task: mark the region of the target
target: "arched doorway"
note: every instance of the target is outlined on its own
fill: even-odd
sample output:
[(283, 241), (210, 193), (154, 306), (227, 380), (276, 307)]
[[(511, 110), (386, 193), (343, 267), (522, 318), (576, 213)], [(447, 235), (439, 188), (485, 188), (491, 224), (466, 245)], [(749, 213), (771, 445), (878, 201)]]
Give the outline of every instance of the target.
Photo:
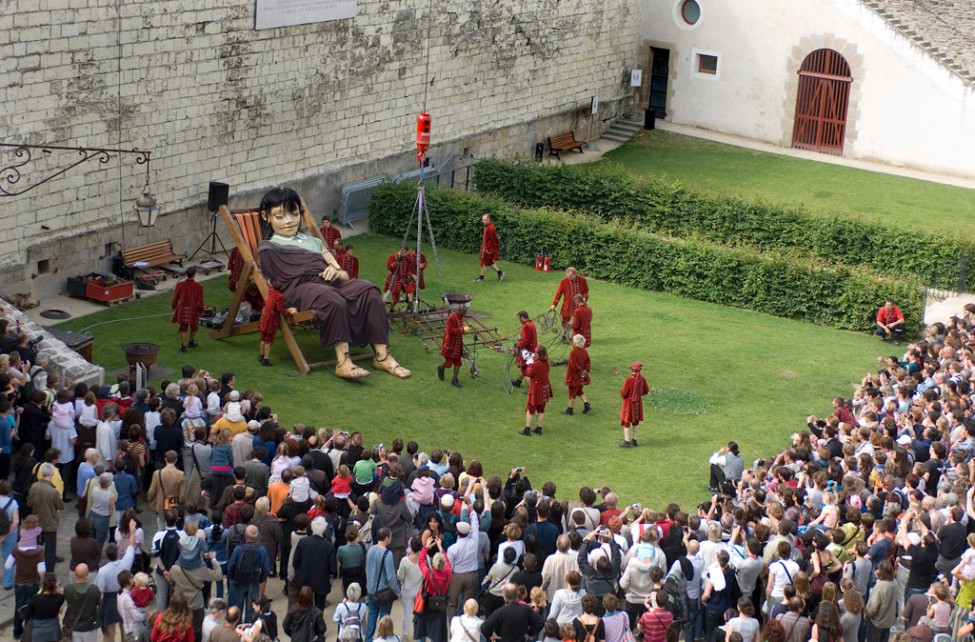
[(805, 58), (799, 70), (799, 82), (792, 145), (796, 148), (839, 155), (843, 152), (850, 87), (852, 79), (849, 63), (837, 52), (830, 49), (817, 49)]

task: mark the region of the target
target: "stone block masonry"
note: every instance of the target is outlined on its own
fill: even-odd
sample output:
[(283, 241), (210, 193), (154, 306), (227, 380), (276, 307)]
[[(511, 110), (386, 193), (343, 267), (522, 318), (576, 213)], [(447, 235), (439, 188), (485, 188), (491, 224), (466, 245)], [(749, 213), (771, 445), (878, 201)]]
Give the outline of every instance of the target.
[[(433, 161), (442, 151), (467, 149), (475, 155), (527, 156), (553, 130), (589, 131), (588, 105), (592, 94), (601, 97), (600, 118), (611, 118), (630, 95), (627, 71), (635, 65), (638, 10), (636, 0), (503, 0), (496, 2), (461, 0), (359, 0), (357, 18), (260, 32), (253, 30), (253, 0), (162, 0), (150, 3), (127, 0), (63, 0), (56, 7), (19, 0), (0, 0), (0, 23), (12, 38), (0, 39), (0, 136), (2, 142), (152, 149), (151, 187), (164, 209), (155, 236), (172, 238), (182, 252), (208, 231), (197, 228), (209, 180), (228, 181), (237, 201), (282, 183), (318, 189), (305, 195), (316, 216), (336, 209), (338, 188), (350, 179), (411, 169), (415, 115), (425, 107), (433, 116)], [(103, 165), (93, 162), (20, 197), (0, 197), (0, 216), (7, 241), (0, 246), (0, 282), (15, 290), (42, 294), (58, 280), (33, 280), (34, 261), (56, 258), (44, 254), (63, 240), (81, 236), (92, 240), (90, 255), (71, 271), (106, 270), (104, 245), (121, 241), (120, 226), (135, 219), (130, 204), (145, 182), (144, 168), (124, 158)], [(41, 165), (67, 164), (63, 159), (45, 158)], [(425, 59), (429, 26), (429, 69)]]

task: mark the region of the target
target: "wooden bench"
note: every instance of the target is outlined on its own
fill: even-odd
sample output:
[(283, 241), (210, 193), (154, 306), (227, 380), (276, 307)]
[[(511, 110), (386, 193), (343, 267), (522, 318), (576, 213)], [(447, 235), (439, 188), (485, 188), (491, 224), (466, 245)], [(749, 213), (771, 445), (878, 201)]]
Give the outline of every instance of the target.
[(187, 255), (179, 255), (174, 252), (170, 239), (122, 250), (123, 260), (126, 267), (134, 267), (136, 263), (143, 263), (142, 268), (151, 268), (171, 263), (177, 263), (181, 265)]
[(575, 140), (574, 131), (570, 130), (548, 138), (550, 148), (550, 152), (549, 156), (555, 156), (560, 159), (560, 155), (562, 151), (568, 151), (574, 149), (578, 149), (581, 154), (583, 150), (584, 141)]

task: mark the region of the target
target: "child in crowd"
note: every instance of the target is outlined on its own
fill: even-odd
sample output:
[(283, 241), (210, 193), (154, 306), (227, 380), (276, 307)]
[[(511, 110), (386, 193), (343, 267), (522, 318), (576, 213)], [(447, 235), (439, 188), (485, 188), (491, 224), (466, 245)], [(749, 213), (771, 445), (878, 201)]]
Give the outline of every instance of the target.
[(179, 540), (179, 554), (178, 563), (184, 570), (191, 570), (200, 568), (204, 566), (203, 555), (207, 552), (208, 548), (205, 539), (198, 534), (199, 532), (197, 522), (185, 522), (183, 532)]
[(325, 496), (319, 495), (314, 498), (312, 507), (307, 512), (310, 521), (316, 517), (321, 516), (325, 516), (326, 512), (325, 507)]
[(553, 618), (550, 618), (545, 621), (543, 632), (543, 636), (541, 642), (561, 642), (560, 631), (560, 627), (557, 621)]
[(147, 402), (149, 409), (144, 415), (145, 428), (149, 443), (149, 450), (155, 453), (156, 445), (155, 434), (156, 428), (161, 425), (161, 417), (160, 413), (161, 403), (160, 397), (152, 396)]
[(217, 442), (213, 447), (211, 453), (211, 463), (210, 470), (212, 475), (227, 477), (232, 476), (233, 460), (233, 450), (231, 444), (233, 433), (230, 428), (224, 428), (217, 434)]
[(401, 464), (395, 463), (389, 466), (388, 474), (383, 479), (381, 486), (381, 500), (388, 505), (394, 505), (401, 501), (405, 501), (405, 488), (401, 480), (403, 471)]
[(372, 487), (376, 478), (376, 471), (378, 467), (375, 461), (373, 461), (373, 453), (372, 449), (367, 448), (362, 451), (359, 461), (355, 463), (352, 472), (354, 477), (353, 488), (357, 494), (362, 494), (369, 491)]
[(19, 543), (21, 549), (28, 549), (40, 545), (39, 539), (42, 532), (38, 518), (34, 513), (24, 518), (21, 524)]
[(342, 500), (346, 499), (351, 495), (353, 478), (347, 465), (343, 464), (338, 467), (338, 471), (335, 477), (331, 481), (332, 492), (335, 498)]
[(191, 383), (187, 387), (187, 394), (183, 401), (184, 412), (183, 413), (184, 418), (183, 425), (184, 431), (187, 435), (187, 439), (192, 442), (193, 438), (193, 429), (207, 424), (203, 418), (204, 405), (199, 395), (200, 393), (199, 389), (196, 385)]
[(185, 509), (184, 524), (195, 523), (197, 527), (198, 531), (204, 531), (211, 526), (211, 522), (206, 510), (199, 508), (195, 501), (190, 501), (186, 502)]
[(145, 614), (155, 598), (155, 594), (150, 585), (150, 577), (145, 573), (140, 572), (135, 574), (132, 579), (132, 587), (130, 595), (136, 607)]
[(207, 397), (206, 412), (212, 426), (223, 414), (219, 392), (221, 388), (221, 383), (219, 379), (210, 379), (208, 382), (208, 392)]
[(310, 481), (306, 475), (304, 467), (299, 465), (292, 468), (293, 477), (289, 489), (289, 497), (293, 502), (306, 511), (311, 506), (312, 500), (317, 494), (311, 488)]

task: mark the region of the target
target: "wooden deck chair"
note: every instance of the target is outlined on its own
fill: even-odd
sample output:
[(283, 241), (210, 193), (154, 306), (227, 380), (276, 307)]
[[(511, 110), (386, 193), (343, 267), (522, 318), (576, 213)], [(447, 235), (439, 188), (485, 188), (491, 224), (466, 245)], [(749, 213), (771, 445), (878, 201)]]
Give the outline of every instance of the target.
[[(210, 333), (211, 339), (222, 339), (227, 337), (259, 332), (259, 323), (255, 322), (233, 325), (240, 307), (248, 284), (252, 278), (264, 299), (268, 299), (268, 285), (257, 263), (257, 246), (262, 237), (259, 211), (236, 211), (232, 213), (224, 204), (219, 211), (244, 262), (244, 266), (237, 284), (223, 327)], [(289, 319), (282, 317), (280, 325), (280, 332), (299, 370), (305, 375), (313, 368), (334, 365), (334, 360), (314, 363), (308, 363), (295, 339), (291, 326), (314, 323), (316, 313), (312, 310), (300, 311)], [(302, 215), (309, 234), (321, 238), (318, 230), (307, 211)]]

